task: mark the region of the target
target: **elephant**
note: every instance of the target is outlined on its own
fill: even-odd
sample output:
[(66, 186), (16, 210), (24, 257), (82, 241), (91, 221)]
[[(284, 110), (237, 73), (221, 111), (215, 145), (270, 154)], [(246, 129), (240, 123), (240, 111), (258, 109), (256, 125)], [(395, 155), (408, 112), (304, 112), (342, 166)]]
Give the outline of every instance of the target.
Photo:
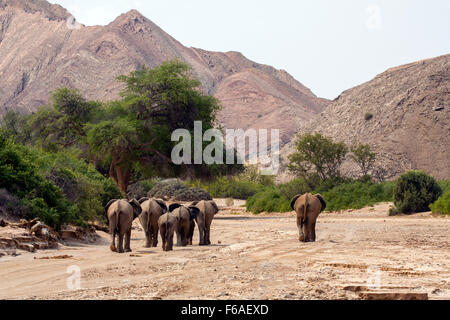
[(163, 251), (169, 251), (173, 250), (173, 237), (174, 233), (178, 227), (178, 217), (172, 212), (167, 212), (160, 216), (158, 220), (159, 231), (162, 239), (162, 247)]
[[(123, 199), (111, 199), (105, 207), (105, 212), (109, 222), (109, 230), (112, 236), (112, 241), (110, 247), (111, 251), (120, 253), (127, 252), (131, 252), (130, 243), (132, 223), (141, 213), (142, 209), (139, 203), (136, 199), (129, 200)], [(118, 244), (116, 248), (115, 241), (116, 235), (118, 235)], [(125, 237), (125, 251), (123, 245), (124, 235)]]
[(198, 202), (194, 202), (190, 205), (196, 206), (200, 211), (198, 215), (195, 220), (196, 220), (199, 232), (199, 245), (211, 245), (210, 236), (210, 227), (213, 219), (215, 215), (219, 210), (215, 202), (213, 201), (207, 201), (203, 200)]
[(146, 241), (145, 248), (153, 247), (157, 247), (158, 241), (158, 237), (159, 229), (158, 220), (160, 216), (166, 213), (168, 209), (164, 201), (157, 199), (150, 199), (145, 197), (138, 200), (142, 208), (142, 212), (139, 218), (141, 224), (143, 228), (145, 233)]
[(322, 195), (319, 194), (313, 195), (311, 193), (307, 193), (303, 195), (297, 195), (292, 199), (291, 204), (291, 208), (296, 211), (297, 215), (297, 226), (299, 230), (299, 242), (315, 242), (316, 238), (315, 227), (317, 218), (322, 211), (326, 208), (326, 203)]
[(176, 229), (177, 239), (177, 246), (185, 246), (189, 244), (193, 245), (192, 244), (192, 240), (195, 227), (195, 223), (194, 221), (200, 212), (200, 211), (197, 207), (193, 206), (186, 207), (177, 203), (172, 203), (174, 204), (169, 205), (169, 211), (174, 213), (174, 214), (178, 219), (178, 224)]

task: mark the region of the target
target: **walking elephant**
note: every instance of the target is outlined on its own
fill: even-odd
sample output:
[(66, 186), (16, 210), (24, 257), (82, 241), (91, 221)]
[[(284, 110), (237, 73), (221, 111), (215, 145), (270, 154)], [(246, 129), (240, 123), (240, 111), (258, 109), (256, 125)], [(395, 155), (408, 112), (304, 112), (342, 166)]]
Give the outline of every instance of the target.
[(166, 213), (168, 209), (164, 201), (158, 199), (140, 198), (139, 202), (142, 208), (142, 212), (139, 218), (140, 222), (145, 233), (146, 241), (145, 247), (157, 247), (158, 241), (158, 235), (159, 231), (158, 220), (160, 216)]
[(178, 227), (178, 217), (172, 212), (167, 212), (160, 216), (158, 220), (159, 231), (162, 239), (162, 247), (163, 251), (169, 251), (173, 250), (173, 239), (174, 233)]
[(200, 211), (196, 219), (197, 224), (199, 232), (199, 245), (211, 245), (210, 236), (210, 229), (212, 221), (215, 215), (219, 210), (215, 202), (213, 201), (207, 201), (204, 200), (190, 204), (196, 206)]
[(293, 198), (291, 202), (291, 208), (296, 211), (297, 215), (297, 226), (299, 230), (299, 241), (308, 242), (315, 242), (316, 238), (315, 227), (317, 218), (322, 211), (326, 208), (326, 203), (322, 195), (318, 194), (314, 195), (308, 193), (303, 195), (298, 195)]
[[(127, 252), (131, 252), (130, 244), (132, 223), (141, 213), (142, 211), (140, 204), (136, 199), (128, 200), (121, 199), (121, 200), (114, 199), (109, 201), (105, 208), (106, 215), (109, 222), (109, 230), (112, 236), (112, 241), (110, 247), (111, 251), (120, 253)], [(118, 238), (117, 247), (115, 239), (117, 234)], [(125, 251), (123, 246), (124, 238), (125, 236)]]
[(200, 211), (197, 207), (193, 206), (186, 207), (177, 203), (169, 205), (169, 211), (173, 213), (178, 219), (178, 225), (176, 229), (177, 241), (177, 246), (185, 246), (189, 244), (192, 244), (192, 240), (195, 227), (195, 223), (194, 221), (200, 212)]

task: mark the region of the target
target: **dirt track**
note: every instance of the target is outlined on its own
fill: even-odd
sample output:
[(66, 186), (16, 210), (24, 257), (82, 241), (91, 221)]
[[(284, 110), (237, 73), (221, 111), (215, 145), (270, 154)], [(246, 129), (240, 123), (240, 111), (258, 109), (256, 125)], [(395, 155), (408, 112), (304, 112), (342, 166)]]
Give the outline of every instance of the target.
[[(131, 246), (134, 252), (119, 255), (108, 250), (109, 234), (98, 232), (101, 237), (97, 244), (62, 246), (57, 250), (41, 250), (37, 253), (22, 252), (18, 257), (5, 256), (0, 259), (0, 299), (229, 299), (356, 299), (358, 295), (342, 288), (349, 285), (366, 285), (367, 280), (374, 279), (379, 269), (381, 292), (387, 288), (399, 291), (428, 293), (430, 299), (450, 299), (450, 218), (433, 218), (426, 214), (404, 217), (386, 217), (388, 203), (352, 212), (321, 214), (317, 224), (317, 243), (299, 243), (293, 214), (261, 215), (219, 213), (212, 225), (212, 246), (198, 247), (198, 230), (194, 235), (194, 246), (174, 248), (173, 252), (163, 253), (161, 247), (148, 249), (143, 248), (144, 240), (143, 231), (133, 230)], [(67, 267), (77, 265), (81, 271), (81, 290), (68, 290), (66, 283), (68, 276)], [(62, 259), (34, 259), (62, 255), (69, 256)]]

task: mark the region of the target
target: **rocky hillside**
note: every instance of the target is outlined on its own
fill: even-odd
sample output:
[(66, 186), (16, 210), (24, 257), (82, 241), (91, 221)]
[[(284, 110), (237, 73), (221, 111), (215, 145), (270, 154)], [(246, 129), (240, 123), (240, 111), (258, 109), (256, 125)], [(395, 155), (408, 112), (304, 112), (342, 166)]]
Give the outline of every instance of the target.
[(67, 20), (70, 15), (65, 9), (42, 0), (0, 0), (0, 115), (9, 109), (14, 109), (29, 112), (48, 102), (49, 92), (63, 86), (78, 88), (87, 98), (106, 101), (117, 97), (122, 85), (114, 79), (119, 75), (128, 73), (144, 64), (153, 67), (166, 60), (177, 57), (193, 66), (193, 74), (201, 80), (205, 92), (215, 95), (222, 101), (224, 108), (219, 118), (225, 128), (280, 128), (283, 142), (288, 142), (295, 133), (298, 124), (310, 119), (325, 108), (328, 101), (317, 97), (308, 89), (284, 71), (250, 61), (238, 52), (212, 52), (184, 46), (138, 12), (134, 10), (120, 16), (108, 25), (87, 27), (79, 24), (75, 29)]
[[(440, 179), (450, 179), (450, 54), (435, 58), (419, 61), (387, 70), (370, 81), (344, 92), (336, 99), (315, 119), (301, 126), (299, 133), (318, 132), (331, 137), (336, 141), (343, 141), (349, 144), (357, 142), (370, 144), (378, 154), (377, 165), (385, 169), (388, 177), (394, 177), (410, 169), (422, 169)], [(355, 167), (348, 161), (344, 166), (347, 172), (355, 172)], [(292, 144), (285, 147), (284, 154), (292, 152)]]

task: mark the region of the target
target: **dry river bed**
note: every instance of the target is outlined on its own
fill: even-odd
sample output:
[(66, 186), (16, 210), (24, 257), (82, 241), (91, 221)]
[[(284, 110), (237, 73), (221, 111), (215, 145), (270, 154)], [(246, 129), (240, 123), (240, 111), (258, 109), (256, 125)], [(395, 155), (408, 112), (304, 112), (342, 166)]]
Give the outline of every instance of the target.
[[(109, 234), (98, 232), (100, 239), (94, 244), (72, 243), (55, 249), (41, 250), (35, 253), (22, 252), (19, 256), (3, 256), (0, 260), (0, 299), (359, 299), (359, 294), (343, 288), (352, 285), (370, 286), (375, 292), (388, 290), (427, 293), (430, 299), (450, 299), (450, 219), (422, 214), (410, 216), (386, 217), (389, 204), (381, 204), (372, 208), (336, 213), (322, 213), (317, 224), (317, 243), (299, 243), (294, 214), (253, 215), (242, 212), (222, 211), (216, 216), (212, 226), (212, 246), (198, 247), (198, 229), (194, 235), (194, 246), (177, 247), (171, 252), (163, 252), (160, 245), (156, 248), (144, 248), (144, 235), (136, 222), (132, 235), (132, 253), (118, 254), (109, 251)], [(80, 288), (77, 289), (77, 270), (79, 270)]]

